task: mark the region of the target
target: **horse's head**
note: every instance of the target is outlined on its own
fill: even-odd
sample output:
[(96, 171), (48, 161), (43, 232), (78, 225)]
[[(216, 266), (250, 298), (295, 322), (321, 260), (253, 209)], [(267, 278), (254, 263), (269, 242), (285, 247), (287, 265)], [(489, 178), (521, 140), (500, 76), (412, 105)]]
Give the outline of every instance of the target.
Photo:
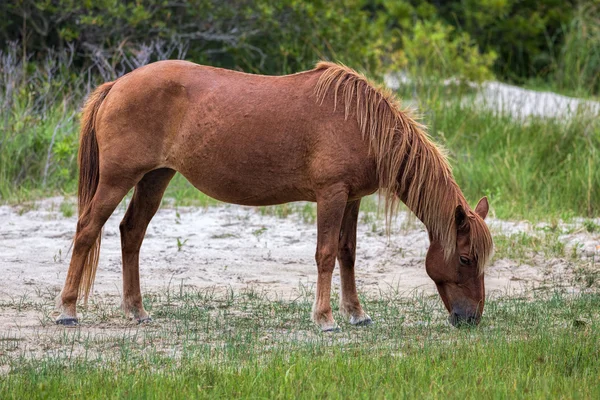
[(457, 326), (464, 324), (475, 325), (479, 323), (484, 308), (485, 294), (483, 269), (491, 254), (493, 245), (489, 231), (483, 219), (487, 216), (489, 207), (487, 198), (483, 197), (479, 202), (474, 211), (466, 210), (460, 205), (456, 207), (455, 216), (456, 242), (456, 250), (448, 256), (439, 241), (432, 240), (426, 259), (426, 269), (428, 274), (435, 283), (446, 308), (450, 312), (449, 320), (452, 325)]

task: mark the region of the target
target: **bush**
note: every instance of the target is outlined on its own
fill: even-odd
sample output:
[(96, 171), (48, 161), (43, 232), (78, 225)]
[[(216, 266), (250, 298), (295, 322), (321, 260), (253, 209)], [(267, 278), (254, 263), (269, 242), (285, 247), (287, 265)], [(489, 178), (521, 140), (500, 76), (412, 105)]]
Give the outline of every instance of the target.
[[(8, 16), (0, 27), (0, 42), (20, 41), (26, 58), (31, 53), (37, 62), (52, 48), (61, 49), (71, 44), (76, 51), (75, 65), (82, 67), (93, 65), (103, 67), (102, 73), (120, 68), (123, 58), (135, 58), (143, 45), (159, 42), (179, 44), (185, 49), (189, 59), (195, 62), (261, 73), (277, 74), (311, 68), (320, 58), (339, 59), (349, 64), (358, 65), (375, 72), (386, 47), (383, 32), (370, 21), (368, 12), (362, 10), (363, 0), (346, 0), (335, 2), (320, 0), (308, 2), (297, 0), (192, 0), (184, 2), (164, 2), (160, 0), (141, 0), (134, 2), (123, 2), (115, 0), (82, 1), (64, 0), (21, 0), (13, 3), (0, 2), (0, 13)], [(130, 69), (136, 65), (124, 65)]]
[(422, 80), (437, 80), (449, 77), (455, 77), (461, 80), (479, 82), (492, 77), (491, 67), (496, 57), (495, 53), (491, 52), (481, 54), (477, 46), (467, 33), (463, 32), (456, 35), (452, 26), (445, 25), (440, 22), (418, 21), (412, 34), (404, 36), (402, 53), (406, 59), (406, 67), (412, 77)]
[(494, 68), (495, 73), (505, 79), (522, 83), (531, 78), (542, 76), (547, 79), (563, 41), (563, 26), (571, 21), (577, 0), (451, 0), (442, 2), (436, 1), (436, 13), (448, 23), (470, 34), (476, 41), (480, 49), (487, 51), (494, 51), (498, 56), (495, 61)]

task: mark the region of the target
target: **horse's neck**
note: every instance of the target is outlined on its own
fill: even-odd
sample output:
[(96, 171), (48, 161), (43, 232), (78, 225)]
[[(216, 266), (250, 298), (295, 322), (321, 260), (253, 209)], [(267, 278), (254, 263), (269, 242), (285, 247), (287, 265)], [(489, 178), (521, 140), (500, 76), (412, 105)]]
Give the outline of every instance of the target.
[[(398, 194), (399, 199), (421, 220), (431, 235), (443, 240), (451, 226), (447, 224), (452, 224), (455, 216), (456, 207), (460, 204), (466, 208), (467, 204), (463, 194), (452, 175), (448, 177), (436, 177), (435, 182), (427, 184), (419, 180), (414, 179), (414, 174), (413, 177), (404, 187), (400, 186)], [(413, 185), (417, 185), (416, 189)]]

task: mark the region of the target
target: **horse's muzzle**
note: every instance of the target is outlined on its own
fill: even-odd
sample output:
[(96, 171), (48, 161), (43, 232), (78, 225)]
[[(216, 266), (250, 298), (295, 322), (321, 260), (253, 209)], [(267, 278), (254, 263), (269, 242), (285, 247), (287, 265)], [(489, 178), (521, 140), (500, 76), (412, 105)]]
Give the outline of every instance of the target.
[(453, 310), (450, 314), (448, 318), (449, 322), (455, 327), (459, 328), (460, 327), (473, 327), (479, 324), (481, 317), (476, 315), (465, 313), (458, 312)]

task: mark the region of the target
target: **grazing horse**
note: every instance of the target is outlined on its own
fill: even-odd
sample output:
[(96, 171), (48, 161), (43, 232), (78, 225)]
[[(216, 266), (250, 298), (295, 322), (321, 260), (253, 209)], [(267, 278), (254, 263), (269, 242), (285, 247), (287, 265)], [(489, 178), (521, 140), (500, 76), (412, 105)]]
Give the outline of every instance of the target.
[(79, 155), (78, 222), (68, 274), (59, 301), (62, 311), (56, 323), (66, 325), (77, 324), (76, 304), (78, 297), (88, 298), (97, 269), (102, 226), (131, 188), (136, 190), (120, 225), (123, 265), (123, 309), (140, 322), (151, 320), (142, 303), (139, 275), (139, 252), (146, 230), (172, 177), (178, 171), (203, 193), (224, 202), (253, 206), (278, 204), (295, 201), (317, 202), (317, 238), (316, 261), (318, 272), (315, 303), (312, 314), (313, 321), (324, 331), (337, 329), (330, 303), (331, 279), (337, 257), (341, 279), (341, 310), (354, 326), (372, 323), (359, 302), (355, 281), (356, 228), (361, 198), (380, 190), (384, 197), (387, 222), (401, 200), (425, 224), (431, 241), (425, 262), (427, 272), (435, 283), (453, 324), (479, 322), (484, 306), (484, 268), (494, 245), (484, 220), (489, 209), (486, 197), (472, 211), (455, 181), (446, 158), (423, 129), (389, 92), (370, 83), (364, 76), (345, 66), (320, 61), (315, 69), (286, 76), (253, 75), (180, 61), (163, 61), (144, 66), (112, 82), (99, 86), (90, 96), (83, 110)]

